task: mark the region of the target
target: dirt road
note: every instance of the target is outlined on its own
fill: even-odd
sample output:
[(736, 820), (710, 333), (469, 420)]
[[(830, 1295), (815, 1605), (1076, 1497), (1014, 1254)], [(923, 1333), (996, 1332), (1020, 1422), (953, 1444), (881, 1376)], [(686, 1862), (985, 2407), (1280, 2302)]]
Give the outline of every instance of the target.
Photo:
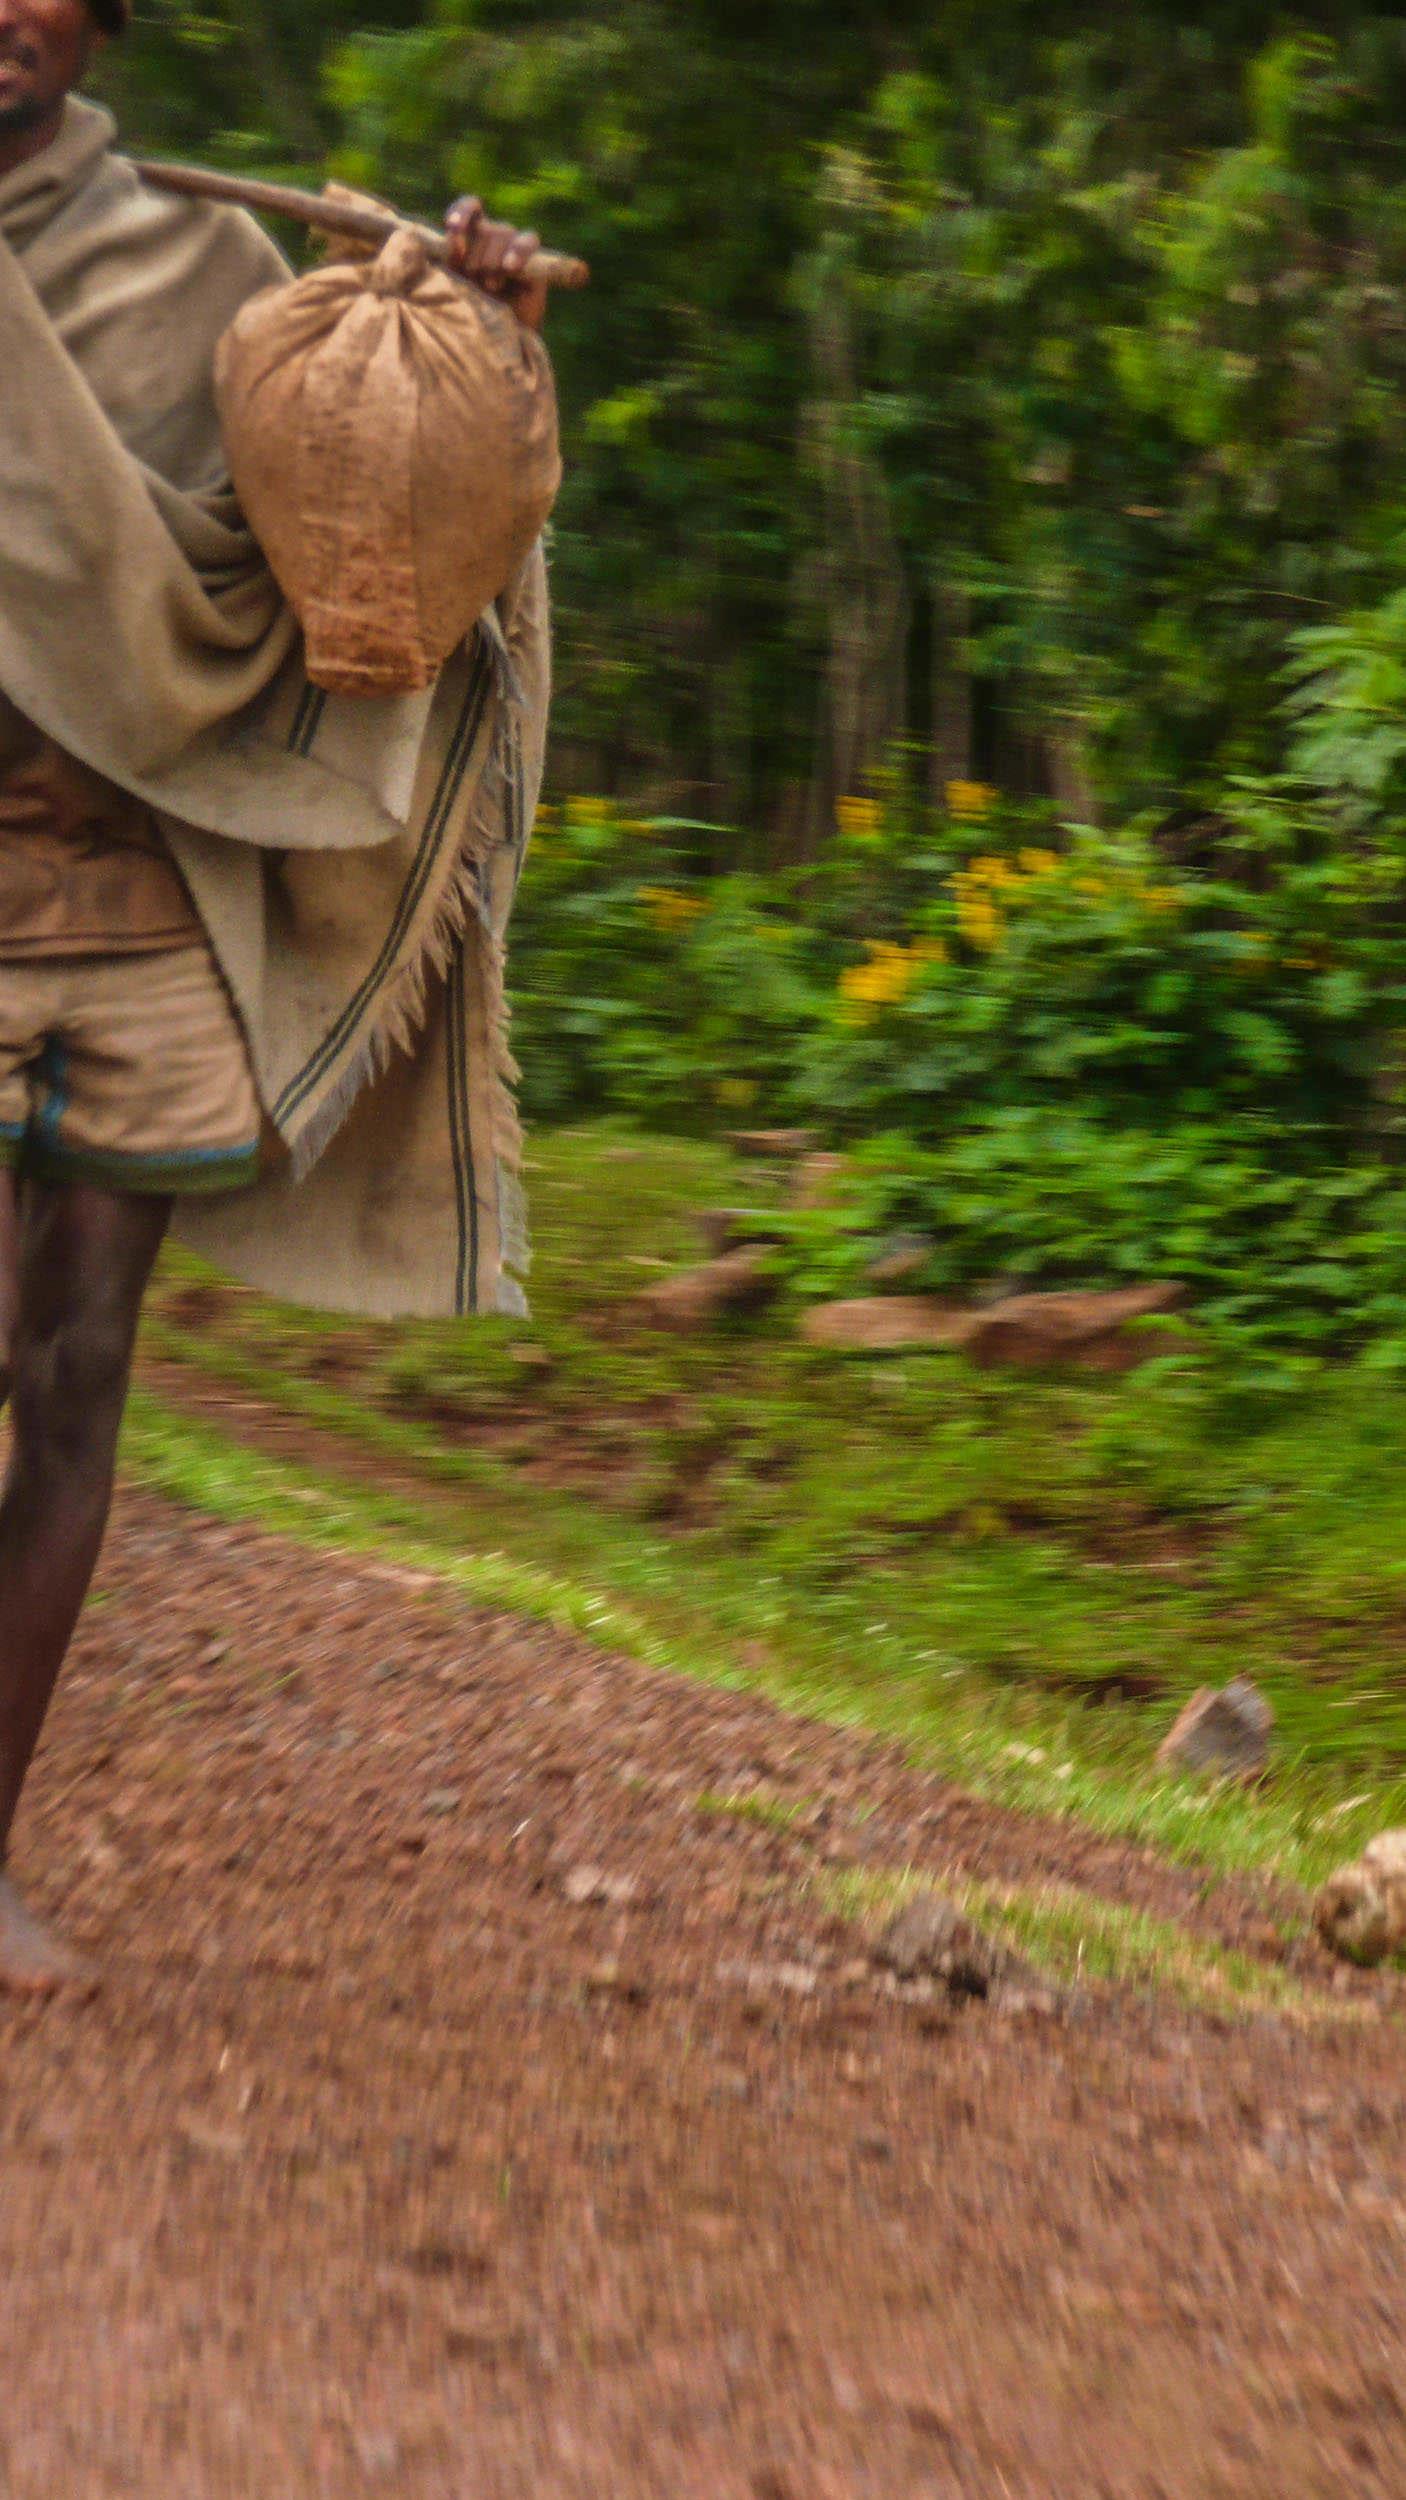
[(127, 1496), (21, 1834), (20, 1872), (109, 1976), (96, 2007), (0, 2012), (0, 2268), (4, 2282), (2, 2500), (360, 2500), (911, 2500), (1399, 2500), (1406, 2487), (1406, 2181), (1400, 2017), (1354, 1982), (1339, 2022), (1238, 2019), (1093, 1991), (1066, 2017), (896, 1999), (824, 1900), (835, 1870), (964, 1869), (1015, 1881), (1046, 1872), (1258, 1949), (1263, 1911), (1142, 1855), (977, 1806), (891, 1756), (737, 1698), (667, 1681), (520, 1621), (461, 1614), (395, 1575), (303, 1553)]

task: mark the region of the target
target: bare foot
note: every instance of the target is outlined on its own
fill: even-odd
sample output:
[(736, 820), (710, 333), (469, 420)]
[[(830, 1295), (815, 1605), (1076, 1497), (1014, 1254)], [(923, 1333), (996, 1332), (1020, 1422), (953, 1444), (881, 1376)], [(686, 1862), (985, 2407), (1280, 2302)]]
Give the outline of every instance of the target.
[(8, 1877), (0, 1875), (0, 1995), (47, 1999), (62, 1992), (88, 1996), (95, 1993), (98, 1983), (92, 1968), (48, 1932), (29, 1911)]

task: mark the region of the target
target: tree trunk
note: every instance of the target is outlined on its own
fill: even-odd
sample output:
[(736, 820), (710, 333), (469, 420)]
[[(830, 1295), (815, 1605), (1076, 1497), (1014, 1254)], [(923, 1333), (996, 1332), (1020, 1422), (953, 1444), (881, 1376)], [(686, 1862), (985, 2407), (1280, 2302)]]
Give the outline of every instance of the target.
[(881, 471), (853, 438), (852, 417), (856, 396), (852, 328), (839, 286), (825, 289), (812, 320), (812, 354), (819, 389), (810, 427), (824, 495), (827, 537), (823, 568), (823, 593), (828, 623), (827, 736), (817, 768), (816, 815), (831, 821), (836, 799), (862, 791), (905, 726), (905, 689), (909, 602)]
[(929, 758), (929, 796), (934, 805), (942, 805), (948, 784), (974, 779), (974, 694), (966, 647), (971, 631), (971, 600), (967, 593), (937, 586), (933, 592), (931, 735)]
[(1083, 734), (1078, 722), (1067, 718), (1046, 733), (1044, 742), (1051, 790), (1059, 814), (1066, 824), (1096, 826), (1100, 820), (1097, 800), (1089, 770)]

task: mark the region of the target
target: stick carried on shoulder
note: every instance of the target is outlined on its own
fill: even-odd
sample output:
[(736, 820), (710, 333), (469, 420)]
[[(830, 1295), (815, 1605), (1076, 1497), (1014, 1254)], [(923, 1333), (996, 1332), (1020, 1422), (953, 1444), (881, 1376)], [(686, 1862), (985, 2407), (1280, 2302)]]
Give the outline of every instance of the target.
[[(407, 222), (426, 239), (427, 257), (438, 266), (453, 267), (450, 240), (434, 228), (398, 218), (394, 213), (363, 208), (295, 188), (201, 168), (136, 160), (134, 169), (150, 186), (175, 194), (227, 201), (265, 214), (284, 217), (332, 235), (372, 245), (382, 245)], [(522, 283), (579, 291), (590, 284), (590, 267), (581, 259), (542, 249), (529, 260), (518, 275)]]

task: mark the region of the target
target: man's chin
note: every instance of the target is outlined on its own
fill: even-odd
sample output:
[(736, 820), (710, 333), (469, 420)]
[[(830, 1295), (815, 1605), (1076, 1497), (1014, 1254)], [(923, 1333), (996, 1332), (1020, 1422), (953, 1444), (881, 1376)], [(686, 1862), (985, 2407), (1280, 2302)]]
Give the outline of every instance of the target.
[(0, 84), (0, 140), (10, 137), (24, 135), (40, 128), (50, 116), (51, 106), (35, 95), (6, 98)]

